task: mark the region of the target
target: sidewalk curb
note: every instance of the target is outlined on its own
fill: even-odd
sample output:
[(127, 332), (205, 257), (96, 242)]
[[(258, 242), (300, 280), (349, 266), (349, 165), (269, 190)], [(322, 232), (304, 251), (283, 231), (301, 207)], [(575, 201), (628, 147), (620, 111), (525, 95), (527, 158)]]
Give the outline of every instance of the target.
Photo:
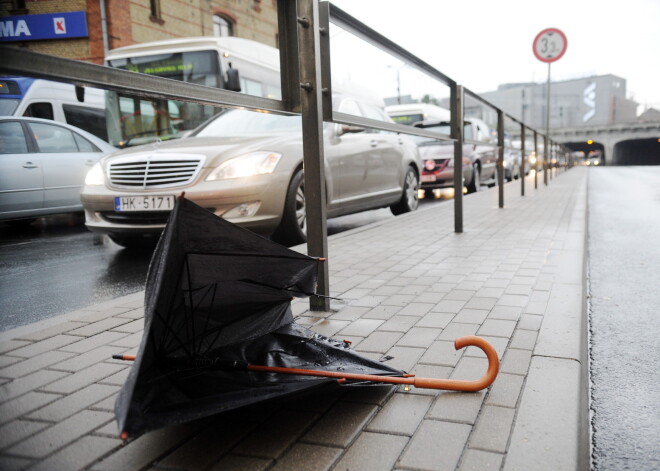
[[(503, 469), (507, 471), (522, 470), (588, 470), (590, 465), (588, 338), (587, 284), (586, 278), (588, 262), (587, 243), (588, 186), (586, 174), (576, 196), (578, 200), (570, 217), (569, 230), (575, 237), (564, 242), (561, 256), (556, 262), (555, 278), (558, 282), (554, 283), (533, 354), (510, 441), (510, 445)], [(579, 272), (582, 276), (578, 279), (571, 277), (577, 263), (581, 265)]]

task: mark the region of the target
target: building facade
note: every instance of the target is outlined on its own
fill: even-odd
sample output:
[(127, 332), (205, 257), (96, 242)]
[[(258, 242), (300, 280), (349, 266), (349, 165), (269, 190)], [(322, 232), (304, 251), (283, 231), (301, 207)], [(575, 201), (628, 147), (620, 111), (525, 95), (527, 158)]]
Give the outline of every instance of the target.
[[(278, 47), (277, 0), (31, 0), (0, 0), (0, 43), (15, 47), (23, 47), (34, 51), (98, 64), (102, 64), (107, 51), (118, 47), (164, 39), (199, 36), (235, 36), (253, 40), (272, 46)], [(55, 29), (52, 34), (38, 34), (51, 28)], [(69, 34), (75, 29), (78, 34)]]
[[(550, 83), (550, 128), (554, 129), (596, 126), (635, 122), (637, 118), (636, 111), (637, 103), (626, 98), (626, 79), (613, 75), (603, 75)], [(536, 129), (546, 129), (547, 111), (547, 84), (523, 83), (500, 85), (496, 91), (481, 93), (481, 96), (501, 109), (506, 113)], [(469, 116), (477, 116), (488, 121), (496, 121), (495, 113), (477, 104), (473, 105), (467, 102), (465, 114)]]

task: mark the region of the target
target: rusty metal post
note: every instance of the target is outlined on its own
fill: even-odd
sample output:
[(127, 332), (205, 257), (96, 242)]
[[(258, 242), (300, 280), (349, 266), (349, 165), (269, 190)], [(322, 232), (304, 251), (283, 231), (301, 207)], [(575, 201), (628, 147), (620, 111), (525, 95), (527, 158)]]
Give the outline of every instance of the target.
[(525, 125), (521, 123), (521, 163), (520, 168), (521, 190), (521, 196), (525, 196), (525, 179), (527, 166), (526, 163), (526, 156), (525, 141), (526, 137), (525, 132)]
[[(323, 137), (323, 119), (319, 11), (318, 0), (296, 0), (297, 16), (298, 61), (300, 72), (299, 82), (302, 120), (303, 148), (304, 187), (307, 223), (307, 237), (308, 255), (328, 259), (325, 177)], [(317, 292), (322, 295), (329, 296), (328, 262), (321, 264)], [(329, 298), (318, 297), (310, 297), (310, 311), (329, 311)]]
[(538, 163), (539, 159), (538, 150), (538, 135), (536, 131), (534, 131), (534, 152), (535, 156), (534, 169), (534, 188), (538, 190)]
[(464, 94), (463, 87), (454, 83), (450, 88), (450, 98), (451, 126), (450, 135), (454, 140), (454, 211), (455, 233), (463, 233), (463, 163), (464, 121)]
[(498, 208), (504, 208), (504, 132), (504, 114), (501, 110), (497, 110), (497, 115), (498, 119), (497, 126), (498, 150), (497, 167), (496, 165), (497, 173), (498, 199)]
[(549, 139), (547, 135), (544, 135), (544, 155), (543, 166), (544, 176), (543, 174), (544, 185), (547, 186), (548, 184), (549, 157)]

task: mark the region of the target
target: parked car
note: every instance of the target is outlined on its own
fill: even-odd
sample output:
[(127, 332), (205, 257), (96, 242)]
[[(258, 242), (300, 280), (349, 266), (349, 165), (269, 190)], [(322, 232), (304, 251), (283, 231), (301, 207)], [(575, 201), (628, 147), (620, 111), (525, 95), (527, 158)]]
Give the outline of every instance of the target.
[[(146, 238), (156, 236), (162, 231), (175, 197), (183, 192), (187, 198), (232, 222), (288, 245), (306, 241), (306, 214), (301, 121), (300, 116), (285, 116), (241, 110), (227, 110), (217, 115), (184, 138), (122, 150), (104, 158), (88, 174), (81, 196), (86, 216), (86, 225), (92, 231), (109, 235), (116, 243), (128, 247), (141, 245)], [(395, 215), (414, 210), (418, 206), (417, 194), (419, 183), (419, 155), (416, 145), (405, 135), (333, 123), (324, 123), (324, 157), (328, 218), (388, 206)], [(391, 123), (381, 104), (337, 94), (333, 100), (338, 111)]]
[[(525, 175), (528, 175), (535, 167), (537, 159), (536, 153), (534, 149), (534, 144), (533, 140), (529, 139), (525, 141), (525, 153), (526, 157), (525, 164)], [(522, 154), (522, 148), (521, 139), (511, 141), (512, 147)]]
[(0, 125), (0, 220), (27, 223), (38, 217), (69, 212), (83, 212), (80, 197), (80, 191), (87, 172), (101, 157), (117, 149), (94, 135), (70, 125), (37, 118), (1, 117)]
[(514, 145), (509, 134), (505, 132), (504, 141), (503, 163), (504, 173), (504, 177), (507, 182), (509, 182), (515, 179), (519, 179), (521, 175), (521, 150)]
[[(490, 128), (482, 121), (475, 118), (469, 118), (464, 121), (464, 139), (472, 143), (464, 143), (463, 150), (463, 181), (469, 193), (479, 191), (482, 185), (492, 186), (496, 184), (497, 147), (492, 143)], [(421, 180), (421, 188), (426, 191), (453, 187), (454, 163), (454, 148), (453, 141), (442, 141), (425, 137), (413, 136), (413, 140), (417, 143), (419, 147), (423, 165)], [(415, 126), (446, 135), (450, 135), (450, 123), (446, 121), (427, 120), (415, 124)]]

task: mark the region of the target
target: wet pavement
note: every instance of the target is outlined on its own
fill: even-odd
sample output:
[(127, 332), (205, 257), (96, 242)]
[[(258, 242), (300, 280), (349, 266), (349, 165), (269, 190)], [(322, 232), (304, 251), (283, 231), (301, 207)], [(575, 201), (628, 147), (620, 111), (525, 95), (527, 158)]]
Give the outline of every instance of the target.
[(593, 413), (594, 469), (600, 471), (616, 471), (623, 470), (650, 471), (660, 469), (660, 358), (658, 310), (660, 306), (660, 278), (658, 268), (660, 261), (660, 166), (637, 166), (639, 167), (594, 168), (589, 171), (589, 244), (591, 350), (592, 405)]

